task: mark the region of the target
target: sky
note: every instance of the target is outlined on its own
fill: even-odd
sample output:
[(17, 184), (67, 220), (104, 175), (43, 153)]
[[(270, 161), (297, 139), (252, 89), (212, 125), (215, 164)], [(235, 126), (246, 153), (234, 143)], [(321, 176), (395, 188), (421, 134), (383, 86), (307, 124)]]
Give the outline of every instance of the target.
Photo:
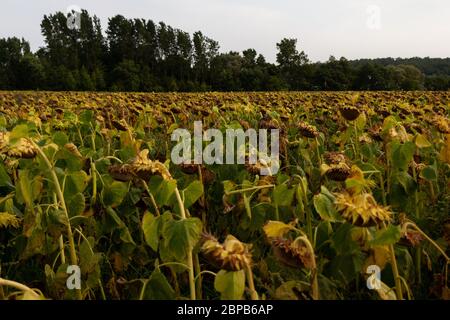
[(33, 50), (45, 45), (40, 30), (40, 23), (44, 14), (49, 14), (58, 11), (66, 12), (66, 8), (72, 5), (78, 6), (99, 17), (105, 31), (109, 17), (120, 14), (128, 18), (141, 18), (150, 19), (156, 22), (163, 21), (171, 26), (191, 33), (200, 30), (206, 35), (218, 41), (222, 52), (244, 50), (251, 47), (264, 55), (269, 62), (276, 62), (276, 43), (285, 37), (298, 38), (298, 49), (306, 52), (312, 61), (325, 61), (332, 55), (338, 58), (344, 56), (349, 59), (388, 57), (450, 57), (450, 1), (445, 0), (254, 0), (68, 0), (0, 0), (0, 38), (13, 36), (22, 37), (29, 41)]

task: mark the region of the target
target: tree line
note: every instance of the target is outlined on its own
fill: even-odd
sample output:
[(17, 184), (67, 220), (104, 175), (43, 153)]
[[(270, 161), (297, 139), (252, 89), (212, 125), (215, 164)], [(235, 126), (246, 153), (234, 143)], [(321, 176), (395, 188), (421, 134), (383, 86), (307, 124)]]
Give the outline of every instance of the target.
[(98, 17), (82, 9), (80, 28), (74, 29), (68, 28), (66, 15), (60, 12), (44, 16), (40, 27), (46, 45), (33, 53), (27, 40), (15, 38), (0, 39), (0, 89), (39, 90), (132, 91), (257, 91), (282, 90), (448, 90), (450, 86), (450, 59), (428, 58), (357, 60), (351, 61), (344, 58), (337, 59), (332, 56), (325, 62), (311, 62), (306, 53), (297, 49), (297, 39), (282, 39), (277, 45), (276, 63), (268, 63), (263, 55), (250, 48), (241, 52), (232, 51), (225, 53), (219, 51), (219, 43), (199, 31), (191, 34), (161, 22), (157, 23), (143, 19), (128, 19), (121, 15), (108, 18), (107, 32), (103, 32)]

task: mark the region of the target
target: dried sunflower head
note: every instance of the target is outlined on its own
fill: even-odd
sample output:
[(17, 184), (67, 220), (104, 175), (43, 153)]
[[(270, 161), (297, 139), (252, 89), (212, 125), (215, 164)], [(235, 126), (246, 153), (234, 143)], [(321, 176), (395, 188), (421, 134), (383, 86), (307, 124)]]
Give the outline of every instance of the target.
[(369, 134), (365, 133), (363, 133), (358, 139), (360, 143), (364, 144), (368, 144), (372, 143), (372, 140)]
[(289, 239), (279, 238), (275, 238), (271, 240), (272, 249), (275, 256), (280, 262), (287, 266), (295, 268), (299, 268), (303, 267), (311, 269), (313, 265), (313, 260), (310, 252), (304, 243), (300, 241), (293, 241)]
[(117, 164), (109, 166), (109, 172), (112, 177), (117, 180), (122, 181), (129, 181), (136, 177), (144, 180), (148, 180), (151, 176), (156, 175), (160, 175), (163, 179), (168, 180), (172, 179), (170, 173), (163, 163), (156, 160), (155, 161), (151, 160), (147, 157), (149, 150), (146, 149), (141, 151), (138, 155), (129, 162), (124, 164)]
[(381, 126), (377, 125), (368, 129), (368, 132), (371, 138), (377, 141), (381, 141), (383, 140), (381, 134)]
[(119, 121), (115, 119), (114, 118), (111, 122), (111, 123), (114, 127), (115, 128), (120, 131), (127, 131), (127, 124), (124, 119), (122, 119)]
[(260, 121), (259, 124), (259, 128), (262, 129), (279, 129), (279, 127), (278, 123), (274, 120), (272, 120), (269, 116), (265, 115)]
[(340, 108), (340, 112), (345, 119), (351, 121), (357, 119), (360, 114), (360, 110), (357, 108), (353, 106), (344, 106)]
[(169, 171), (164, 164), (157, 160), (153, 161), (148, 158), (149, 149), (144, 149), (132, 160), (131, 164), (133, 172), (135, 175), (142, 179), (147, 180), (154, 175), (159, 175), (165, 180), (171, 180), (172, 178)]
[(305, 122), (299, 122), (298, 124), (298, 128), (301, 135), (308, 138), (316, 138), (319, 134), (317, 128)]
[(336, 181), (344, 181), (349, 177), (351, 173), (351, 169), (345, 162), (341, 162), (341, 163), (329, 165), (325, 172), (326, 176), (330, 179)]
[(251, 126), (250, 126), (249, 122), (248, 122), (244, 120), (239, 120), (240, 125), (241, 125), (244, 130), (248, 130)]
[(432, 121), (433, 124), (440, 133), (449, 134), (450, 132), (450, 122), (446, 117), (440, 116), (435, 116)]
[(230, 271), (237, 271), (245, 268), (251, 266), (252, 262), (251, 249), (251, 245), (245, 244), (241, 242), (232, 235), (228, 235), (222, 245), (217, 239), (210, 235), (204, 235), (204, 239), (201, 251), (210, 262), (222, 269)]
[(335, 204), (342, 217), (348, 222), (359, 227), (369, 227), (382, 224), (384, 222), (389, 222), (391, 219), (391, 213), (388, 207), (379, 206), (371, 194), (367, 193), (354, 194), (352, 195), (346, 192), (336, 194)]
[(182, 172), (186, 174), (193, 174), (198, 173), (198, 169), (200, 165), (203, 169), (203, 166), (202, 165), (191, 163), (181, 163), (179, 166)]
[(134, 175), (133, 169), (131, 165), (129, 164), (116, 164), (109, 166), (108, 171), (109, 173), (115, 180), (125, 182), (130, 181), (133, 179)]
[(24, 138), (20, 138), (19, 141), (9, 148), (7, 152), (7, 155), (11, 157), (17, 158), (30, 159), (34, 158), (37, 154), (38, 152), (37, 150), (30, 141)]
[(6, 228), (10, 227), (17, 228), (20, 226), (21, 220), (21, 219), (14, 215), (6, 212), (0, 212), (0, 228)]
[(9, 144), (9, 137), (10, 133), (8, 132), (0, 132), (0, 153), (6, 152), (8, 144)]
[(323, 156), (325, 161), (329, 164), (338, 164), (343, 162), (348, 164), (349, 160), (346, 155), (340, 152), (326, 152)]

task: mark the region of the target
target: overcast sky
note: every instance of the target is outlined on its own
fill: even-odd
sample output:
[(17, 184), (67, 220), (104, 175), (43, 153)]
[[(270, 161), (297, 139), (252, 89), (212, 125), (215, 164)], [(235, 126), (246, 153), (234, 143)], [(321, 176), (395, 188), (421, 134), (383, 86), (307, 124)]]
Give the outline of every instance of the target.
[(43, 45), (43, 39), (40, 32), (40, 23), (44, 14), (65, 11), (68, 6), (76, 5), (99, 17), (105, 30), (108, 18), (119, 13), (129, 18), (142, 18), (151, 19), (156, 22), (162, 21), (191, 33), (198, 30), (220, 42), (221, 51), (241, 51), (248, 48), (254, 48), (271, 62), (275, 61), (276, 51), (276, 44), (282, 37), (294, 37), (299, 39), (299, 48), (305, 51), (313, 61), (325, 61), (331, 55), (338, 57), (344, 56), (351, 59), (358, 58), (430, 56), (431, 57), (450, 57), (450, 1), (445, 0), (255, 0), (82, 0), (0, 0), (0, 37), (16, 36), (25, 38), (30, 42), (33, 50)]

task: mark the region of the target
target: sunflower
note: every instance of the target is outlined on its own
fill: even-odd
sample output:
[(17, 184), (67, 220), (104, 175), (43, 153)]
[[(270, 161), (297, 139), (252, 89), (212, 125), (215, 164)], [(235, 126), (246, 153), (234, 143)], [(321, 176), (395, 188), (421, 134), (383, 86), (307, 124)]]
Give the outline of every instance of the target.
[(238, 271), (250, 266), (252, 264), (251, 245), (242, 243), (238, 239), (231, 235), (227, 236), (223, 244), (219, 243), (217, 239), (211, 235), (205, 234), (203, 237), (203, 243), (201, 250), (205, 256), (212, 264), (217, 266), (222, 269), (230, 271)]
[(199, 166), (203, 167), (202, 165), (193, 163), (181, 163), (179, 166), (182, 172), (186, 174), (193, 174), (198, 173), (198, 170)]
[(30, 141), (24, 138), (20, 138), (18, 142), (8, 149), (7, 154), (10, 157), (16, 158), (31, 159), (35, 157), (37, 155), (38, 151)]
[(303, 267), (311, 269), (313, 264), (311, 254), (306, 246), (303, 242), (299, 241), (295, 242), (289, 239), (279, 238), (275, 238), (271, 240), (272, 249), (275, 256), (280, 262), (287, 266), (294, 268), (299, 268)]
[(169, 171), (164, 164), (157, 160), (154, 161), (147, 158), (149, 150), (145, 149), (140, 152), (137, 156), (127, 163), (123, 164), (119, 164), (111, 165), (108, 170), (110, 174), (115, 180), (122, 181), (129, 181), (136, 177), (144, 180), (148, 180), (151, 176), (155, 175), (159, 175), (165, 180), (171, 180), (172, 178)]
[(351, 121), (357, 119), (360, 114), (360, 110), (357, 108), (353, 106), (344, 106), (340, 108), (340, 112), (345, 119)]
[(122, 119), (119, 121), (115, 119), (114, 118), (111, 122), (111, 123), (117, 130), (122, 131), (127, 131), (127, 123)]
[(432, 121), (432, 123), (440, 133), (449, 134), (450, 132), (450, 125), (449, 121), (446, 117), (440, 116), (435, 116)]
[(349, 160), (345, 154), (341, 152), (337, 152), (331, 151), (333, 152), (327, 152), (322, 156), (324, 156), (324, 160), (329, 164), (338, 164), (344, 162), (348, 164), (349, 162)]
[(6, 151), (9, 143), (9, 137), (10, 133), (8, 132), (0, 132), (0, 153), (2, 153)]
[(301, 135), (308, 138), (316, 138), (319, 134), (317, 128), (305, 122), (299, 122), (298, 124), (298, 128), (300, 132)]
[(342, 217), (348, 222), (359, 227), (368, 227), (380, 225), (384, 222), (389, 222), (391, 219), (391, 213), (388, 207), (383, 207), (377, 204), (371, 193), (350, 194), (346, 192), (336, 194), (335, 204)]
[(343, 162), (336, 164), (332, 164), (327, 168), (325, 173), (328, 178), (335, 181), (344, 181), (349, 177), (351, 173), (351, 168), (344, 162)]

